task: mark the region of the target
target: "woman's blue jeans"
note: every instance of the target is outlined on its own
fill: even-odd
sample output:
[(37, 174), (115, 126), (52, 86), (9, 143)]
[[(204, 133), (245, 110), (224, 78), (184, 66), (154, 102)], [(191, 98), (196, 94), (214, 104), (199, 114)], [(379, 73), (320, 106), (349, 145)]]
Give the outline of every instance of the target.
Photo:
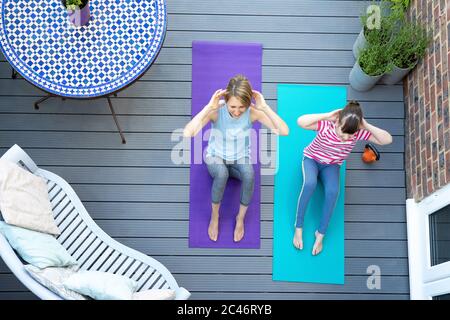
[(250, 204), (254, 188), (254, 171), (253, 166), (250, 162), (249, 158), (245, 158), (234, 161), (226, 161), (220, 157), (212, 156), (208, 156), (205, 160), (207, 165), (208, 171), (213, 179), (213, 182), (211, 190), (211, 194), (212, 202), (216, 204), (220, 203), (222, 200), (227, 181), (230, 176), (239, 179), (242, 183), (240, 195), (240, 203), (246, 207)]

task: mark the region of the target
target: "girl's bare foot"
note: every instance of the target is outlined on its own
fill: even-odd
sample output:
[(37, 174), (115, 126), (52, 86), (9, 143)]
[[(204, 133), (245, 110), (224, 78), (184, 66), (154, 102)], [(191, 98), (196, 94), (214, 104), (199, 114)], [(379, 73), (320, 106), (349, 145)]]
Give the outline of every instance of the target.
[(211, 217), (210, 223), (209, 225), (208, 232), (209, 238), (213, 241), (217, 241), (218, 237), (218, 236), (219, 216), (213, 214)]
[(236, 224), (234, 232), (234, 241), (237, 242), (241, 241), (244, 235), (244, 218), (240, 218), (238, 215), (236, 218)]
[(313, 247), (312, 254), (313, 256), (317, 255), (322, 251), (323, 247), (323, 241), (324, 235), (316, 231), (315, 234), (316, 239)]
[(302, 232), (302, 228), (296, 228), (293, 240), (293, 244), (297, 249), (301, 250), (303, 249)]

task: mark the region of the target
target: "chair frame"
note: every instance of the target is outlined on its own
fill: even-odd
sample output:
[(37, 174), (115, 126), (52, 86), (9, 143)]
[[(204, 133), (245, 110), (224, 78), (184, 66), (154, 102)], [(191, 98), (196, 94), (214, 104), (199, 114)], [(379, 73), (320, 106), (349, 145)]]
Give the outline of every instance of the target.
[[(171, 289), (176, 291), (176, 300), (186, 300), (191, 296), (190, 292), (184, 288), (179, 286), (170, 271), (162, 264), (156, 260), (136, 250), (130, 248), (114, 240), (97, 225), (88, 213), (73, 189), (66, 181), (54, 173), (39, 168), (34, 162), (18, 145), (13, 145), (1, 158), (15, 163), (23, 167), (32, 173), (45, 179), (49, 188), (49, 197), (52, 203), (55, 220), (60, 228), (64, 227), (64, 231), (57, 238), (60, 243), (67, 248), (77, 242), (77, 249), (84, 247), (82, 254), (76, 257), (71, 254), (77, 261), (82, 260), (81, 270), (99, 270), (131, 277), (138, 281), (139, 286), (138, 291), (150, 289)], [(41, 299), (50, 300), (59, 300), (62, 298), (40, 284), (29, 275), (25, 269), (22, 261), (17, 255), (3, 235), (0, 232), (0, 255), (13, 273), (27, 288)], [(99, 245), (93, 251), (89, 246), (93, 244)], [(74, 240), (70, 243), (64, 242), (69, 239)], [(72, 210), (68, 210), (68, 206), (73, 206)], [(70, 225), (78, 222), (77, 226)], [(93, 238), (96, 239), (87, 244)], [(110, 269), (115, 266), (115, 270)]]

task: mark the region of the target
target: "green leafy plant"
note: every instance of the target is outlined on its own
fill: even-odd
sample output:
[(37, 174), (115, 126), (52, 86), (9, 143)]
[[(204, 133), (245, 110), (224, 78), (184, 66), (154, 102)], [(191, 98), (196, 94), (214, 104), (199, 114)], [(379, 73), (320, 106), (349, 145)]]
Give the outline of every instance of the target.
[(411, 2), (411, 0), (386, 0), (391, 3), (391, 8), (394, 12), (395, 11), (405, 12), (408, 8)]
[[(361, 16), (361, 20), (364, 27), (364, 35), (368, 43), (385, 43), (389, 42), (392, 36), (396, 31), (401, 23), (405, 18), (404, 12), (394, 11), (390, 10), (388, 5), (386, 5), (384, 1), (380, 2), (374, 2), (371, 4), (379, 7), (379, 11), (366, 13)], [(379, 26), (375, 27), (371, 25), (377, 14), (379, 14)]]
[(390, 55), (388, 45), (378, 42), (370, 43), (362, 50), (358, 59), (358, 62), (362, 70), (367, 74), (371, 76), (376, 76), (381, 75), (392, 70), (393, 66), (392, 62), (390, 62)]
[(427, 48), (431, 41), (431, 37), (427, 32), (426, 28), (418, 24), (409, 22), (405, 22), (393, 38), (390, 45), (390, 50), (391, 59), (395, 66), (402, 68), (410, 68), (414, 67), (418, 60), (424, 57)]
[(88, 0), (63, 0), (63, 3), (66, 8), (73, 11), (77, 9), (77, 8), (82, 9), (88, 2)]

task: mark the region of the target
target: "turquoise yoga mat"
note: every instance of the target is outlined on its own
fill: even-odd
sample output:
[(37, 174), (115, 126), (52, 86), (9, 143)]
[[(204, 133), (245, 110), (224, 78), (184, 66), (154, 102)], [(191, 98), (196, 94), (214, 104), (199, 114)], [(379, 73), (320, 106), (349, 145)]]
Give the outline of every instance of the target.
[(345, 163), (341, 166), (340, 177), (340, 192), (324, 241), (323, 251), (317, 256), (312, 256), (312, 249), (315, 238), (314, 233), (318, 226), (322, 214), (323, 196), (323, 187), (319, 181), (307, 208), (304, 221), (303, 236), (304, 249), (300, 251), (294, 247), (292, 242), (295, 228), (296, 213), (298, 197), (303, 183), (302, 168), (303, 149), (310, 143), (315, 136), (317, 132), (300, 128), (296, 122), (298, 117), (305, 114), (328, 112), (345, 106), (347, 93), (344, 87), (313, 86), (284, 84), (278, 86), (278, 113), (286, 122), (291, 130), (287, 137), (280, 137), (278, 141), (278, 169), (275, 177), (274, 204), (273, 280), (284, 281), (306, 282), (336, 284), (344, 284), (344, 202), (345, 180)]

